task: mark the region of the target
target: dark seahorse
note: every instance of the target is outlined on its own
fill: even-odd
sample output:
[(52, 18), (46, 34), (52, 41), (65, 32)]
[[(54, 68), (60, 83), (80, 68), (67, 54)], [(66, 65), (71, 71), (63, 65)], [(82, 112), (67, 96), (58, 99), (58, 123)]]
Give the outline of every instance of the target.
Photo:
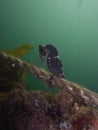
[(39, 53), (41, 60), (42, 63), (46, 55), (47, 57), (47, 66), (49, 70), (52, 74), (50, 78), (52, 80), (54, 76), (60, 77), (61, 78), (65, 78), (64, 73), (62, 69), (63, 66), (61, 61), (59, 57), (57, 49), (52, 45), (51, 44), (48, 44), (44, 45), (39, 45)]

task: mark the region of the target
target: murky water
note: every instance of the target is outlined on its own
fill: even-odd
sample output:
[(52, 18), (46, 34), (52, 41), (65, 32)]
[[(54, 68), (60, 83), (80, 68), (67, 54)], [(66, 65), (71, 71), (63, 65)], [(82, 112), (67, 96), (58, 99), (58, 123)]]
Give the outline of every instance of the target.
[[(83, 85), (92, 90), (98, 92), (98, 1), (96, 0), (0, 0), (0, 50), (7, 48), (10, 49), (14, 48), (25, 43), (32, 43), (34, 46), (34, 50), (28, 55), (24, 57), (24, 60), (28, 61), (30, 63), (34, 63), (38, 66), (40, 66), (40, 61), (38, 51), (38, 45), (41, 44), (45, 44), (49, 43), (54, 45), (57, 48), (62, 61), (65, 74), (67, 79)], [(31, 89), (37, 88), (38, 89), (43, 85), (44, 87), (43, 82), (42, 82), (38, 79), (37, 79), (30, 75), (28, 75), (28, 82)]]

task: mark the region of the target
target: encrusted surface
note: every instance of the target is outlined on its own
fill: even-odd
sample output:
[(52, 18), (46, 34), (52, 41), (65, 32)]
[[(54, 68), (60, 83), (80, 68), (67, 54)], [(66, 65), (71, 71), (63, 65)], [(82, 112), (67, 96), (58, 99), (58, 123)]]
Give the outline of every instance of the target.
[[(98, 130), (98, 95), (95, 93), (82, 87), (81, 86), (69, 81), (65, 80), (64, 79), (55, 77), (51, 83), (51, 87), (59, 87), (60, 91), (55, 95), (48, 93), (37, 91), (30, 92), (27, 88), (26, 84), (24, 82), (24, 78), (21, 78), (25, 71), (30, 73), (34, 76), (48, 83), (50, 75), (48, 72), (33, 65), (28, 64), (18, 59), (1, 52), (0, 55), (0, 109), (0, 130)], [(34, 84), (32, 84), (33, 88)], [(17, 71), (13, 71), (16, 70), (17, 68)]]

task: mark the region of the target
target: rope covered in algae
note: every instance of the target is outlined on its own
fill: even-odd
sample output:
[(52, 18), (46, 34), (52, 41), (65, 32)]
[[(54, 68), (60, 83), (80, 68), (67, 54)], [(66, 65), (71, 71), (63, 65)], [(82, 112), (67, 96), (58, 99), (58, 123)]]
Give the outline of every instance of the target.
[[(84, 102), (85, 105), (90, 105), (94, 107), (98, 107), (98, 94), (95, 93), (85, 88), (84, 87), (77, 84), (73, 82), (71, 82), (65, 79), (61, 78), (55, 76), (51, 82), (51, 87), (57, 87), (61, 89), (63, 89), (67, 92), (73, 96), (74, 96), (75, 99), (79, 99)], [(0, 58), (4, 58), (6, 63), (7, 60), (6, 59), (8, 59), (9, 59), (9, 60), (10, 63), (10, 61), (14, 61), (14, 65), (16, 61), (20, 66), (23, 69), (27, 72), (31, 73), (34, 76), (46, 82), (50, 85), (49, 82), (50, 77), (51, 73), (48, 72), (40, 68), (39, 68), (35, 65), (29, 64), (24, 61), (21, 60), (12, 56), (7, 55), (3, 52), (0, 52)]]

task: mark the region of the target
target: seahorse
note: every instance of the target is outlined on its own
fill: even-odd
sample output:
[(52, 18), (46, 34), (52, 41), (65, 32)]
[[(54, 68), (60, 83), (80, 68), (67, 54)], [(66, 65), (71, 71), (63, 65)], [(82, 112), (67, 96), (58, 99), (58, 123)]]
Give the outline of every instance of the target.
[(62, 69), (63, 66), (59, 56), (58, 53), (57, 49), (52, 45), (51, 44), (47, 44), (45, 45), (39, 45), (39, 53), (41, 60), (41, 64), (43, 61), (45, 56), (47, 56), (47, 66), (49, 70), (52, 74), (51, 79), (55, 76), (62, 78), (65, 78), (64, 73)]

